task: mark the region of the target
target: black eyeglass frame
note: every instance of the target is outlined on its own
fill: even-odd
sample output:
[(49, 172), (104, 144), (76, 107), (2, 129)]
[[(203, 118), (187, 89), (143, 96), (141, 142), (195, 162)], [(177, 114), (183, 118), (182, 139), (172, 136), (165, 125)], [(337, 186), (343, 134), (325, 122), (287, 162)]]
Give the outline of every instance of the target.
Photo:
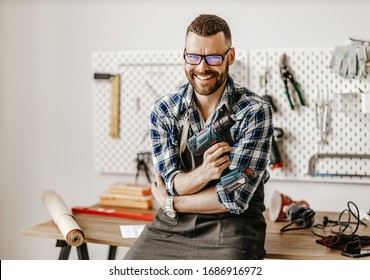
[[(204, 59), (207, 65), (212, 66), (218, 66), (222, 65), (224, 61), (226, 56), (227, 56), (229, 52), (232, 48), (231, 46), (225, 53), (224, 55), (216, 54), (202, 55), (191, 53), (187, 53), (185, 47), (183, 57), (185, 62), (190, 65), (199, 65), (202, 61)], [(221, 63), (216, 65), (209, 64), (207, 60), (207, 57), (215, 57), (213, 56), (221, 57), (222, 59)], [(200, 63), (194, 64), (196, 63), (191, 63), (187, 62), (186, 57), (186, 55), (190, 55), (197, 56), (201, 58), (199, 62)]]

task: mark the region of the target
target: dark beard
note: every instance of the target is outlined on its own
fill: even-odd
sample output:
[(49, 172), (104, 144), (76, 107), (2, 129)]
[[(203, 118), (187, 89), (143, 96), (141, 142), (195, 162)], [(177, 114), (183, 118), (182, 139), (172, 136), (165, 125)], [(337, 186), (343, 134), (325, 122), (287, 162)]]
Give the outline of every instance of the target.
[[(212, 94), (216, 92), (223, 84), (227, 78), (229, 70), (229, 63), (227, 62), (225, 71), (221, 73), (214, 71), (197, 72), (191, 71), (188, 72), (185, 70), (186, 75), (189, 82), (192, 86), (193, 88), (198, 94), (207, 96)], [(216, 77), (216, 81), (213, 85), (199, 86), (195, 83), (195, 74), (200, 74), (204, 75), (211, 74), (215, 76)]]

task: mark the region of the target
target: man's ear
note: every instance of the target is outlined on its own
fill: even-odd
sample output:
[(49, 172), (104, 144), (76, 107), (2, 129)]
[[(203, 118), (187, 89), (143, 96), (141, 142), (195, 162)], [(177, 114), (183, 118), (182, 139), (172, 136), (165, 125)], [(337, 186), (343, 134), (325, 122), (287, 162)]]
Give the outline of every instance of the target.
[(235, 59), (235, 48), (232, 47), (229, 52), (228, 58), (229, 60), (229, 65), (232, 65), (234, 63)]

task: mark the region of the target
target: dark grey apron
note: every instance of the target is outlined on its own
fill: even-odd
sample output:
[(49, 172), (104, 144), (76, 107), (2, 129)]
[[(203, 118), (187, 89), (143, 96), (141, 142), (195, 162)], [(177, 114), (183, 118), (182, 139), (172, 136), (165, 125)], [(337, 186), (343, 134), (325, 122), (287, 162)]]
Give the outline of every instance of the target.
[[(152, 224), (147, 225), (140, 236), (127, 253), (124, 258), (136, 260), (141, 259), (151, 260), (178, 259), (222, 259), (226, 260), (241, 259), (263, 259), (265, 255), (265, 249), (264, 249), (266, 225), (263, 213), (265, 211), (264, 200), (264, 186), (262, 181), (256, 190), (247, 210), (241, 214), (222, 213), (218, 214), (207, 214), (177, 213), (177, 217), (173, 219), (166, 216), (160, 208)], [(191, 169), (191, 155), (187, 148), (182, 155), (183, 169), (187, 170)], [(200, 165), (203, 161), (203, 157), (199, 157), (195, 159), (196, 166)]]

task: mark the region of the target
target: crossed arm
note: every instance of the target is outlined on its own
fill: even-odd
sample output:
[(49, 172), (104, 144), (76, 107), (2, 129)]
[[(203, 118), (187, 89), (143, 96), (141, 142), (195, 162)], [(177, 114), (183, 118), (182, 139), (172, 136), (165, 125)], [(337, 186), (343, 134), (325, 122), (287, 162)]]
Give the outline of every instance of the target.
[[(166, 182), (167, 192), (160, 175), (157, 179), (157, 184), (152, 187), (153, 195), (163, 209), (168, 194), (174, 189), (179, 195), (174, 197), (174, 207), (177, 212), (204, 213), (219, 213), (223, 212), (242, 213), (248, 206), (254, 192), (262, 180), (268, 178), (265, 172), (268, 162), (273, 132), (271, 106), (264, 102), (263, 105), (255, 108), (255, 113), (251, 116), (244, 118), (237, 130), (237, 142), (232, 148), (226, 143), (218, 143), (209, 148), (203, 155), (203, 163), (195, 169), (186, 173), (177, 171), (178, 150), (171, 138), (172, 123), (164, 123), (158, 118), (158, 114), (153, 114), (151, 135), (154, 154), (154, 161)], [(254, 170), (257, 176), (244, 187), (236, 190), (231, 194), (226, 194), (219, 185), (205, 189), (205, 185), (212, 180), (219, 179), (223, 171), (231, 165), (230, 158), (222, 154), (231, 152), (233, 166), (246, 166)]]
[[(227, 143), (223, 142), (215, 145), (210, 148), (204, 153), (203, 162), (200, 166), (190, 172), (177, 174), (174, 179), (174, 186), (179, 195), (174, 198), (174, 207), (177, 212), (198, 213), (203, 213), (207, 214), (227, 212), (228, 210), (219, 202), (215, 187), (204, 189), (203, 188), (209, 181), (220, 178), (223, 171), (231, 165), (230, 158), (223, 153), (231, 152), (232, 148)], [(156, 183), (152, 183), (152, 191), (153, 195), (159, 204), (161, 208), (164, 208), (166, 199), (168, 196), (166, 189), (161, 177), (158, 173), (156, 176)]]

